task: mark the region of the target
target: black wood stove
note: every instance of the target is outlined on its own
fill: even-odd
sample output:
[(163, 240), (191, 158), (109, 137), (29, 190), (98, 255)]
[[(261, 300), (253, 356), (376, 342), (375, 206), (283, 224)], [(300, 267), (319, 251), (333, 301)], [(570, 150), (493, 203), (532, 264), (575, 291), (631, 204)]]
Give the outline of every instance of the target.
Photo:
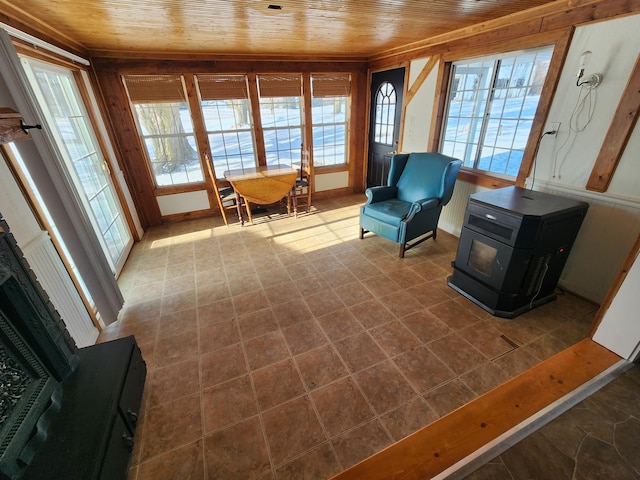
[(506, 318), (513, 318), (531, 309), (555, 299), (555, 289), (588, 208), (587, 203), (513, 186), (474, 194), (469, 197), (457, 253), (453, 266), (453, 273), (448, 279), (448, 285), (493, 315)]

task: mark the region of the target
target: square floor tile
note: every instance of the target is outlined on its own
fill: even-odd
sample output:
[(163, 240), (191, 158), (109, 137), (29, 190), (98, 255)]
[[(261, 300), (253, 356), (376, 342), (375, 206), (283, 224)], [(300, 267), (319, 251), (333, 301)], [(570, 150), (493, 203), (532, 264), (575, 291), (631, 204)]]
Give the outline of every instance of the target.
[(416, 393), (390, 359), (354, 374), (354, 378), (369, 402), (378, 414), (382, 414), (406, 402), (411, 398), (416, 395)]
[(392, 443), (392, 440), (386, 432), (378, 420), (374, 420), (366, 424), (355, 429), (349, 431), (331, 440), (331, 442), (341, 464), (345, 469), (350, 467), (388, 446)]
[(357, 386), (351, 378), (347, 377), (320, 388), (313, 392), (311, 394), (321, 420), (326, 430), (330, 437), (337, 435), (360, 424), (372, 419), (375, 415)]
[(289, 351), (283, 336), (281, 332), (278, 330), (247, 341), (244, 346), (248, 361), (250, 370), (256, 370), (288, 358), (289, 356)]
[(375, 342), (368, 332), (364, 331), (335, 343), (336, 348), (349, 369), (353, 372), (357, 372), (370, 366), (387, 358), (385, 354)]
[(327, 345), (294, 357), (305, 384), (309, 390), (313, 390), (344, 376), (349, 373), (342, 361), (340, 357), (331, 345)]
[(205, 476), (204, 463), (204, 451), (202, 438), (197, 441), (179, 448), (173, 451), (166, 453), (140, 465), (139, 470), (138, 480), (155, 480), (163, 478), (198, 480), (204, 480)]
[(457, 375), (450, 369), (435, 355), (426, 346), (420, 346), (394, 358), (393, 360), (398, 367), (417, 391), (422, 393), (427, 391), (454, 378)]
[(273, 461), (277, 465), (304, 452), (313, 448), (327, 440), (308, 397), (304, 396), (293, 400), (263, 413), (264, 425)]
[(145, 436), (142, 455), (142, 462), (197, 440), (202, 437), (202, 421), (200, 395), (196, 394), (186, 397), (182, 397), (170, 402), (149, 409), (145, 420), (144, 431)]
[(201, 355), (200, 359), (201, 365), (201, 376), (202, 388), (206, 388), (229, 380), (244, 375), (248, 372), (244, 355), (240, 344), (236, 344), (228, 347), (222, 348), (206, 354)]
[(226, 382), (204, 390), (202, 394), (203, 409), (205, 429), (205, 434), (248, 418), (257, 414), (258, 410), (257, 400), (253, 390), (249, 376), (247, 375), (242, 377)]
[(205, 437), (205, 459), (208, 478), (231, 480), (244, 480), (268, 473), (270, 469), (269, 455), (260, 424), (260, 419), (256, 416), (245, 421), (214, 433)]
[(292, 360), (289, 359), (255, 371), (251, 373), (255, 388), (259, 404), (261, 410), (266, 410), (290, 400), (305, 393), (305, 389)]

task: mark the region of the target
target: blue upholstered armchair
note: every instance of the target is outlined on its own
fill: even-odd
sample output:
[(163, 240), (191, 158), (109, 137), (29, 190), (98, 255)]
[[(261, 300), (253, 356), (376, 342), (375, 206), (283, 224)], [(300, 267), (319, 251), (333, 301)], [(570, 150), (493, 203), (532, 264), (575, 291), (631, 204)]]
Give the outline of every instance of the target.
[[(368, 231), (377, 234), (400, 244), (399, 256), (403, 259), (405, 251), (430, 238), (436, 238), (438, 221), (443, 206), (447, 204), (452, 196), (455, 183), (462, 161), (437, 153), (412, 153), (408, 154), (396, 154), (392, 157), (387, 186), (370, 187), (365, 192), (368, 198), (367, 203), (361, 207), (360, 220), (360, 240)], [(412, 243), (408, 242), (419, 239)]]

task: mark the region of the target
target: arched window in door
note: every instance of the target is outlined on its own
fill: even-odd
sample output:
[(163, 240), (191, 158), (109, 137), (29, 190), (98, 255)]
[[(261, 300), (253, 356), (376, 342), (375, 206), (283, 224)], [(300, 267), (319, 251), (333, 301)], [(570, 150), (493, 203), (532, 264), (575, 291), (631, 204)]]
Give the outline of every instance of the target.
[(394, 86), (390, 82), (386, 81), (381, 84), (376, 93), (375, 116), (375, 142), (385, 144), (392, 145), (394, 136), (394, 123), (397, 98)]

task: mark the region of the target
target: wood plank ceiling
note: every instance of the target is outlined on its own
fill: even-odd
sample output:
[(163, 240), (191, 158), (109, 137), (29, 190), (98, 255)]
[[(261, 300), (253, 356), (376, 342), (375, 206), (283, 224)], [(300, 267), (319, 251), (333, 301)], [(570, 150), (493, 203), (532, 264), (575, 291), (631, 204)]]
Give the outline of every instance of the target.
[(290, 58), (339, 58), (364, 59), (467, 26), (502, 17), (551, 2), (546, 0), (57, 0), (0, 0), (0, 21), (31, 33), (44, 34), (47, 39), (72, 50), (94, 56), (136, 57), (154, 58), (194, 55), (264, 56)]

